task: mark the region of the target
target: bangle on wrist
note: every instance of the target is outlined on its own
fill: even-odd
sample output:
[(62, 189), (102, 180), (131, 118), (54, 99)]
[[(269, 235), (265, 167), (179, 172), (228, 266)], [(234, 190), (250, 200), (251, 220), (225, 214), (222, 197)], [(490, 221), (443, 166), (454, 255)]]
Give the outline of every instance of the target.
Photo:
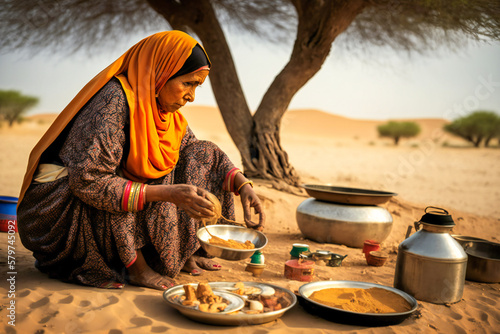
[(240, 173), (243, 175), (244, 175), (242, 171), (239, 169), (235, 167), (236, 168), (232, 168), (226, 175), (224, 182), (223, 189), (229, 192), (234, 192), (236, 191), (235, 186), (235, 179), (237, 174)]
[(235, 195), (239, 195), (239, 193), (243, 186), (247, 184), (251, 184), (250, 185), (253, 189), (253, 181), (249, 180), (248, 180), (244, 182), (243, 182), (235, 192)]

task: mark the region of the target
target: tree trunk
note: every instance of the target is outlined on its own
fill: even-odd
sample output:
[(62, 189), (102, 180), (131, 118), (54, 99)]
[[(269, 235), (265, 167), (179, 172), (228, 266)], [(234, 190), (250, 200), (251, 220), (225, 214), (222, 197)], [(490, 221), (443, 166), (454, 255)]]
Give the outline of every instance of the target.
[(281, 146), (280, 141), (280, 132), (281, 120), (292, 98), (320, 69), (331, 49), (331, 45), (337, 36), (347, 28), (364, 7), (364, 2), (360, 0), (352, 1), (324, 1), (294, 0), (292, 2), (297, 10), (298, 22), (297, 34), (290, 60), (274, 80), (264, 96), (254, 116), (255, 126), (252, 141), (252, 151), (257, 152), (252, 161), (253, 167), (248, 169), (267, 179), (280, 179), (292, 185), (299, 185), (299, 177), (288, 161), (288, 156)]
[(399, 144), (400, 137), (394, 137), (394, 142), (396, 146)]
[(280, 142), (280, 130), (281, 120), (292, 98), (299, 89), (319, 71), (329, 52), (334, 39), (345, 30), (366, 5), (363, 0), (352, 0), (326, 1), (292, 0), (298, 14), (299, 20), (296, 39), (290, 60), (273, 82), (264, 96), (253, 118), (247, 104), (225, 36), (209, 0), (148, 0), (153, 9), (165, 18), (175, 30), (191, 30), (200, 38), (210, 57), (212, 64), (210, 79), (215, 97), (228, 131), (241, 155), (244, 171), (248, 176), (283, 181), (291, 185), (299, 185), (299, 177), (289, 162), (287, 153), (282, 148)]
[(484, 147), (489, 147), (489, 145), (492, 138), (493, 140), (493, 137), (491, 136), (487, 137), (486, 137), (484, 141)]

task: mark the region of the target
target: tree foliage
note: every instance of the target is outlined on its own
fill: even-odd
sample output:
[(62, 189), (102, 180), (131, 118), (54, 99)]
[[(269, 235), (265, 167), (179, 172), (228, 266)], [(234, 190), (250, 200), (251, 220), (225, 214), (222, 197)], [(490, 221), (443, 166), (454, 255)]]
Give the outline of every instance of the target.
[(407, 121), (403, 122), (389, 121), (388, 123), (378, 126), (377, 129), (381, 137), (388, 137), (394, 140), (395, 145), (398, 145), (400, 138), (408, 138), (417, 136), (421, 131), (420, 127), (417, 123), (413, 122), (409, 122)]
[(492, 138), (500, 138), (500, 116), (491, 111), (475, 111), (468, 115), (457, 119), (451, 123), (444, 126), (445, 130), (466, 140), (472, 143), (475, 147), (479, 147), (483, 142), (485, 147), (488, 147)]
[[(137, 31), (154, 32), (173, 28), (197, 35), (211, 57), (213, 68), (210, 78), (215, 97), (228, 131), (241, 155), (246, 175), (299, 185), (299, 178), (280, 143), (281, 120), (292, 98), (319, 70), (330, 52), (332, 43), (339, 40), (347, 49), (352, 48), (378, 46), (410, 51), (432, 51), (441, 46), (456, 47), (467, 41), (500, 40), (500, 3), (496, 0), (403, 1), (395, 0), (137, 0), (48, 0), (44, 1), (12, 0), (0, 0), (0, 47), (5, 50), (29, 47), (34, 50), (47, 49), (70, 52), (85, 47), (89, 53), (94, 53), (99, 47), (116, 45), (116, 41), (123, 41)], [(249, 109), (223, 29), (247, 33), (239, 36), (246, 44), (249, 35), (259, 36), (258, 41), (294, 43), (289, 61), (270, 85), (255, 113)]]
[(10, 90), (6, 91), (4, 90), (0, 90), (0, 122), (7, 121), (10, 128), (15, 121), (19, 121), (22, 115), (26, 113), (29, 109), (33, 107), (38, 103), (39, 99), (36, 97), (23, 95), (18, 91)]
[[(127, 37), (139, 31), (158, 31), (172, 28), (157, 11), (149, 0), (48, 0), (42, 1), (20, 0), (0, 0), (0, 29), (4, 37), (0, 40), (0, 47), (4, 50), (29, 47), (34, 47), (39, 50), (51, 49), (60, 52), (71, 52), (89, 46), (93, 49), (112, 46), (119, 42), (128, 41)], [(419, 0), (411, 1), (389, 0), (364, 0), (363, 10), (344, 33), (340, 41), (345, 47), (351, 48), (378, 46), (410, 51), (434, 50), (440, 46), (457, 46), (464, 42), (465, 38), (479, 41), (489, 39), (496, 40), (500, 39), (500, 3), (495, 0), (478, 0), (464, 1), (460, 0), (438, 1)], [(243, 33), (248, 33), (258, 36), (260, 41), (287, 42), (293, 38), (297, 27), (297, 14), (294, 7), (294, 0), (210, 0), (212, 5), (222, 26)], [(196, 0), (168, 0), (163, 3), (175, 2), (187, 10), (197, 8)], [(318, 3), (323, 1), (309, 0), (304, 3)], [(337, 3), (347, 2), (340, 0), (328, 0)]]

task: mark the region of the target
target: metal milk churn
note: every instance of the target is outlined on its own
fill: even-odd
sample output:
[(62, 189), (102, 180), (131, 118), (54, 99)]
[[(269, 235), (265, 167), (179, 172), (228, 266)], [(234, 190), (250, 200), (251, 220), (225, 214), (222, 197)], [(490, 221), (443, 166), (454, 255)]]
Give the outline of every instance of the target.
[(434, 207), (427, 207), (424, 214), (419, 222), (415, 222), (416, 233), (409, 237), (411, 226), (409, 227), (406, 239), (399, 245), (395, 272), (394, 287), (408, 293), (417, 299), (437, 304), (454, 303), (461, 300), (464, 287), (467, 263), (467, 255), (461, 246), (449, 233), (455, 224), (451, 216), (446, 210)]

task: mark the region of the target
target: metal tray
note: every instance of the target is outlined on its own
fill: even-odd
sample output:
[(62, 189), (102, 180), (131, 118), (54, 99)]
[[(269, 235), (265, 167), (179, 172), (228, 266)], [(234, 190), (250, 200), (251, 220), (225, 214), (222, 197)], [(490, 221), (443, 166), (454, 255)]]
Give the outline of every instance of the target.
[[(400, 290), (394, 288), (372, 283), (352, 281), (319, 281), (305, 284), (299, 288), (299, 302), (308, 312), (322, 317), (330, 321), (347, 324), (366, 326), (384, 326), (398, 324), (402, 322), (418, 309), (418, 305), (416, 299), (408, 294)], [(409, 302), (412, 308), (408, 312), (394, 313), (360, 313), (348, 311), (341, 309), (327, 306), (309, 299), (309, 296), (315, 291), (330, 288), (359, 288), (366, 289), (374, 287), (385, 289), (395, 293), (399, 295)]]
[(306, 184), (302, 186), (310, 196), (322, 201), (332, 202), (344, 204), (363, 205), (376, 205), (386, 203), (391, 198), (398, 195), (396, 193), (383, 191), (354, 188), (339, 187), (323, 185)]
[[(235, 314), (207, 313), (199, 311), (199, 310), (187, 309), (178, 304), (171, 301), (171, 297), (176, 293), (184, 292), (183, 285), (178, 285), (166, 290), (163, 294), (163, 298), (168, 304), (176, 309), (185, 316), (195, 321), (215, 325), (234, 326), (262, 324), (276, 320), (295, 305), (297, 301), (297, 297), (289, 290), (275, 285), (252, 282), (242, 282), (246, 286), (257, 288), (267, 286), (287, 293), (292, 301), (290, 305), (281, 309), (281, 310), (257, 314), (245, 314), (241, 313)], [(234, 286), (237, 282), (210, 282), (209, 284), (214, 292), (219, 291), (231, 291)], [(196, 285), (198, 284), (192, 283), (191, 285)]]
[[(200, 311), (197, 307), (181, 305), (179, 297), (185, 296), (183, 285), (177, 285), (166, 291), (164, 291), (169, 293), (164, 293), (164, 297), (167, 302), (172, 306), (177, 309), (182, 313), (207, 313)], [(213, 293), (218, 296), (222, 297), (228, 305), (224, 310), (217, 314), (225, 314), (233, 312), (240, 310), (245, 306), (245, 302), (240, 296), (230, 292), (214, 290)], [(195, 286), (198, 284), (189, 284)]]

